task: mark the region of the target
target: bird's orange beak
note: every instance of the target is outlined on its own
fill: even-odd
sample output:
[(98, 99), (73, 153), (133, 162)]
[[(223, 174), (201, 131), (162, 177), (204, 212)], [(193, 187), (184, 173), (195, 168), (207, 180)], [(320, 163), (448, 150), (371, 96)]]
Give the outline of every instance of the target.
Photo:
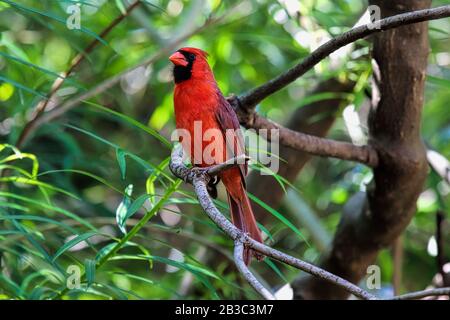
[(177, 51), (178, 52), (173, 53), (169, 58), (169, 59), (174, 65), (179, 66), (184, 66), (184, 67), (188, 65), (188, 61), (186, 59), (183, 54)]

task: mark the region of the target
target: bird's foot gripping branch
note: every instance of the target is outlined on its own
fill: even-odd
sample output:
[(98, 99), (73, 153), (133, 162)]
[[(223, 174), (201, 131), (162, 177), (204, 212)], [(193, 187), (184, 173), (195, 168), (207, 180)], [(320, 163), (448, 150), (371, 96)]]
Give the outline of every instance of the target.
[(183, 162), (183, 151), (180, 145), (173, 149), (170, 164), (170, 169), (174, 175), (188, 183), (192, 184), (200, 204), (205, 212), (222, 231), (233, 240), (235, 245), (234, 254), (235, 264), (242, 275), (257, 292), (266, 299), (275, 299), (274, 295), (260, 283), (244, 262), (243, 256), (244, 248), (247, 247), (263, 255), (287, 264), (344, 288), (350, 293), (362, 299), (376, 299), (376, 297), (344, 279), (332, 274), (309, 263), (281, 252), (251, 238), (236, 227), (217, 209), (207, 191), (207, 185), (209, 180), (221, 172), (234, 166), (242, 160), (237, 158), (231, 159), (221, 164), (216, 165), (200, 170), (193, 168), (188, 168)]

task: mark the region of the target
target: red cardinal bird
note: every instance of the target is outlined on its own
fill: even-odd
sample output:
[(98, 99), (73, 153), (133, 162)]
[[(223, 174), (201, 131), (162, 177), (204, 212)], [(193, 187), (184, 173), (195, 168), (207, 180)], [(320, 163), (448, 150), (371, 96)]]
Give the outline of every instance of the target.
[[(176, 123), (177, 129), (184, 129), (193, 139), (192, 143), (183, 138), (180, 139), (184, 150), (190, 157), (193, 164), (199, 167), (205, 167), (221, 163), (237, 155), (244, 154), (245, 150), (242, 139), (237, 135), (233, 136), (231, 140), (227, 139), (230, 130), (239, 130), (239, 122), (234, 111), (221, 92), (216, 82), (212, 71), (207, 62), (207, 52), (196, 48), (181, 48), (170, 56), (169, 60), (174, 64), (173, 74), (175, 83), (174, 104)], [(223, 171), (219, 176), (227, 191), (232, 221), (234, 225), (257, 241), (262, 242), (261, 233), (257, 225), (246, 190), (244, 177), (247, 173), (247, 163)], [(262, 257), (246, 247), (244, 251), (244, 261), (248, 265), (253, 254), (260, 260)], [(204, 141), (209, 129), (214, 132), (219, 132), (219, 136), (215, 135), (211, 142)], [(214, 187), (217, 181), (209, 185), (208, 189), (213, 196), (217, 194)], [(194, 128), (200, 124), (201, 133), (194, 133)], [(214, 149), (214, 152), (205, 152), (207, 148)]]

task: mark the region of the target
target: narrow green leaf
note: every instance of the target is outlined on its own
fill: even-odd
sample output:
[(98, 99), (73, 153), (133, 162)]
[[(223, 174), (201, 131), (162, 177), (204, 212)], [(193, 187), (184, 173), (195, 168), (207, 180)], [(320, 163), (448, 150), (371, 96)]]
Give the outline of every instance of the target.
[(33, 285), (33, 281), (42, 277), (45, 281), (57, 284), (60, 284), (65, 283), (65, 277), (64, 277), (60, 274), (50, 269), (43, 268), (45, 269), (40, 269), (32, 273), (25, 277), (21, 284), (21, 289), (23, 293), (25, 293), (28, 287)]
[(165, 286), (159, 281), (155, 281), (136, 275), (128, 273), (120, 272), (108, 272), (111, 274), (115, 274), (124, 276), (128, 278), (140, 281), (153, 286), (156, 286), (166, 291), (180, 299), (182, 299), (182, 296), (175, 290), (171, 288)]
[(173, 260), (158, 256), (153, 256), (133, 255), (135, 256), (127, 255), (119, 255), (111, 258), (111, 260), (145, 260), (150, 259), (185, 270), (193, 274), (201, 283), (205, 285), (205, 287), (209, 289), (214, 299), (220, 299), (220, 298), (216, 290), (206, 276), (217, 278), (214, 274), (205, 269), (186, 263)]
[(43, 300), (43, 296), (45, 292), (50, 291), (52, 291), (48, 288), (40, 287), (34, 287), (32, 291), (28, 297), (28, 300)]
[(26, 178), (18, 176), (10, 176), (6, 177), (0, 178), (0, 181), (8, 182), (13, 183), (21, 183), (26, 185), (30, 185), (39, 187), (43, 187), (53, 191), (61, 193), (71, 197), (77, 200), (80, 200), (80, 198), (72, 193), (65, 190), (40, 181), (38, 180)]
[(11, 221), (16, 228), (21, 231), (25, 233), (24, 235), (26, 238), (31, 244), (42, 256), (49, 264), (61, 273), (63, 272), (62, 268), (58, 265), (56, 264), (54, 260), (52, 260), (49, 254), (45, 248), (37, 241), (34, 238), (20, 222), (14, 219)]
[(274, 263), (271, 259), (267, 258), (263, 260), (285, 283), (289, 283), (289, 282), (286, 277), (285, 277), (281, 271)]
[[(0, 192), (0, 196), (7, 197), (19, 200), (28, 203), (34, 204), (48, 210), (63, 214), (63, 215), (75, 220), (76, 221), (94, 231), (98, 230), (92, 225), (92, 224), (86, 221), (75, 214), (64, 209), (41, 202), (25, 197), (19, 195), (6, 192)], [(49, 218), (32, 216), (26, 216), (29, 217), (35, 217), (41, 219), (47, 219)], [(0, 219), (2, 219), (2, 216), (0, 216)], [(59, 221), (55, 221), (55, 223)], [(24, 216), (19, 216), (22, 217)], [(75, 233), (77, 232), (72, 232)]]
[[(70, 125), (65, 125), (65, 126), (85, 134), (115, 149), (119, 148), (121, 147), (117, 145), (93, 133), (77, 127)], [(125, 150), (124, 151), (128, 157), (134, 160), (147, 170), (148, 170), (152, 171), (156, 169), (147, 162), (138, 156), (132, 153)], [(169, 181), (173, 182), (173, 179), (169, 176), (166, 173), (162, 172), (162, 175), (168, 179)]]
[(125, 221), (126, 223), (126, 220), (134, 215), (143, 205), (147, 199), (152, 197), (146, 194), (144, 194), (140, 196), (135, 200), (134, 200), (132, 204), (130, 205), (126, 214)]
[(125, 6), (124, 5), (122, 1), (123, 0), (115, 0), (116, 5), (122, 14), (125, 14), (126, 12)]
[(86, 279), (87, 283), (87, 287), (90, 287), (95, 281), (96, 262), (96, 260), (88, 259), (86, 259), (84, 263), (85, 269)]
[(133, 185), (131, 184), (126, 187), (125, 192), (123, 199), (119, 205), (116, 210), (116, 221), (119, 228), (123, 234), (126, 234), (126, 224), (127, 214), (129, 209), (131, 205), (131, 198), (133, 190)]
[(0, 230), (0, 236), (17, 235), (19, 234), (23, 235), (26, 233), (18, 230)]
[(7, 290), (16, 297), (21, 298), (21, 289), (19, 285), (18, 285), (12, 280), (8, 277), (1, 273), (0, 274), (0, 284), (2, 284), (2, 289)]
[(159, 6), (152, 3), (151, 1), (147, 0), (140, 0), (144, 3), (152, 7), (157, 9), (165, 14), (167, 14), (167, 11), (163, 8)]
[(152, 174), (147, 178), (146, 183), (146, 189), (147, 195), (151, 197), (150, 200), (150, 201), (152, 204), (153, 205), (156, 199), (154, 196), (156, 191), (155, 190), (155, 184), (154, 186), (155, 176)]
[(289, 228), (297, 234), (300, 238), (304, 240), (307, 245), (310, 246), (308, 242), (301, 232), (285, 217), (280, 213), (276, 210), (271, 207), (257, 197), (250, 193), (248, 193), (249, 198), (255, 202), (266, 210), (278, 219)]
[(1, 201), (0, 202), (0, 207), (8, 208), (17, 210), (19, 211), (28, 212), (30, 211), (29, 208), (26, 207), (18, 204)]
[[(76, 234), (77, 232), (75, 229), (63, 223), (56, 220), (41, 216), (29, 215), (2, 215), (4, 216), (0, 216), (0, 220), (26, 220), (43, 222), (60, 226), (62, 228), (72, 233)], [(24, 231), (21, 231), (18, 233), (22, 234), (26, 234), (28, 232)]]
[(1, 149), (0, 150), (2, 150), (5, 148), (9, 148), (13, 150), (14, 154), (12, 154), (0, 160), (0, 163), (5, 163), (13, 161), (18, 160), (28, 159), (32, 161), (33, 165), (32, 164), (31, 178), (33, 178), (37, 175), (39, 168), (39, 163), (36, 156), (34, 154), (28, 153), (23, 153), (19, 150), (16, 148), (12, 146), (3, 144), (4, 145), (0, 145)]
[(99, 104), (85, 100), (82, 101), (87, 104), (87, 105), (98, 109), (102, 111), (113, 115), (131, 125), (144, 131), (154, 137), (161, 142), (165, 146), (169, 149), (171, 149), (172, 145), (165, 137), (160, 134), (155, 130), (139, 122), (132, 118), (121, 113), (105, 107)]
[(78, 131), (87, 135), (109, 146), (118, 149), (116, 148), (120, 148), (119, 146), (97, 135), (93, 133), (78, 127), (72, 125), (66, 124), (65, 126), (74, 130)]
[(96, 232), (88, 232), (77, 236), (64, 244), (63, 246), (59, 248), (55, 254), (52, 259), (52, 261), (54, 261), (60, 256), (68, 250), (73, 247), (77, 244), (88, 239), (93, 236), (99, 234)]
[(106, 180), (94, 174), (82, 170), (72, 169), (62, 169), (60, 170), (52, 170), (40, 173), (36, 176), (43, 176), (49, 174), (63, 172), (75, 173), (89, 177), (97, 181), (115, 191), (121, 194), (124, 194), (124, 192), (115, 187)]
[(109, 253), (116, 244), (117, 243), (113, 242), (106, 245), (101, 249), (98, 251), (95, 258), (96, 262), (100, 261), (101, 259)]

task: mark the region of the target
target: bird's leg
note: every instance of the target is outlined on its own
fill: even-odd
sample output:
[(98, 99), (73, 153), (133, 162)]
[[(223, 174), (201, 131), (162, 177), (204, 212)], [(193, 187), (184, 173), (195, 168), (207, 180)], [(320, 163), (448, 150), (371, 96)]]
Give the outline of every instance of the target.
[(216, 175), (212, 176), (208, 174), (208, 172), (209, 168), (195, 167), (190, 168), (190, 173), (192, 177), (199, 177), (199, 176), (203, 177), (207, 179), (207, 185), (206, 185), (208, 193), (213, 199), (216, 199), (218, 195), (216, 185), (220, 182), (220, 178)]
[(208, 168), (196, 167), (192, 167), (190, 170), (193, 175), (196, 176), (203, 176), (207, 174)]
[(211, 177), (208, 173), (208, 168), (197, 167), (193, 167), (189, 169), (190, 171), (188, 175), (190, 177), (186, 180), (197, 178), (201, 178), (204, 180), (207, 185), (211, 179)]

